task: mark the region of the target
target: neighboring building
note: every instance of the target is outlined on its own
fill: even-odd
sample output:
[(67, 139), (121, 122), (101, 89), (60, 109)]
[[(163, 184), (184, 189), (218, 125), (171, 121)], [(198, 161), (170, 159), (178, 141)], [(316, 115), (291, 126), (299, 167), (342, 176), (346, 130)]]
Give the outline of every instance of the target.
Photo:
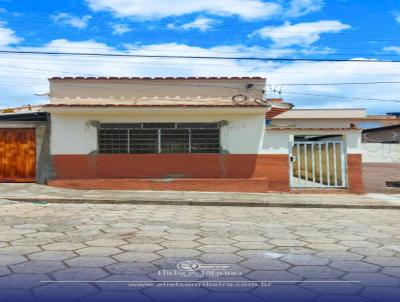
[(355, 193), (363, 192), (361, 172), (361, 131), (352, 125), (352, 120), (365, 117), (365, 109), (289, 110), (291, 106), (278, 99), (264, 100), (265, 78), (50, 78), (50, 102), (38, 111), (50, 113), (50, 150), (52, 173), (48, 178), (49, 185), (78, 188), (102, 188), (117, 189), (220, 191), (255, 192), (287, 192), (300, 189), (346, 189)]
[(367, 193), (368, 192), (393, 193), (400, 193), (400, 189), (393, 187), (387, 187), (386, 182), (400, 181), (400, 119), (394, 113), (381, 119), (384, 125), (376, 128), (370, 128), (362, 130), (362, 139), (363, 169), (363, 175)]
[(395, 144), (399, 144), (400, 142), (400, 123), (396, 125), (387, 126), (376, 128), (364, 129), (362, 132), (362, 142), (365, 143), (374, 143)]

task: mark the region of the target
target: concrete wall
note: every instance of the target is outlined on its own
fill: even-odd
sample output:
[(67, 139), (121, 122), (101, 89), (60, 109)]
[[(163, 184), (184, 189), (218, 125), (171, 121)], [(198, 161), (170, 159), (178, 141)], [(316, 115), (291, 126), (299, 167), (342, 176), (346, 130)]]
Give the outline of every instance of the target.
[(50, 79), (50, 92), (52, 98), (96, 98), (100, 99), (141, 98), (164, 98), (169, 97), (174, 98), (178, 97), (182, 98), (205, 97), (225, 97), (230, 99), (235, 95), (246, 92), (249, 84), (254, 86), (249, 90), (252, 96), (262, 97), (266, 79), (258, 78), (231, 79), (227, 78), (217, 79), (217, 78), (212, 79), (129, 79), (64, 79)]
[(363, 162), (368, 163), (400, 163), (400, 144), (393, 144), (371, 143), (361, 143), (361, 148), (363, 156)]

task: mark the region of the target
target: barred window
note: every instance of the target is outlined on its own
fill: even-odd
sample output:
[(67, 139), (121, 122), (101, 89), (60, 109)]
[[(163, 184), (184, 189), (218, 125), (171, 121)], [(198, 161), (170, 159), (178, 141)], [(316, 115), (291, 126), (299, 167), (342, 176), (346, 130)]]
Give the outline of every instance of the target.
[(218, 123), (137, 123), (133, 124), (101, 124), (99, 129), (98, 142), (100, 153), (141, 154), (174, 153), (220, 153), (220, 129)]

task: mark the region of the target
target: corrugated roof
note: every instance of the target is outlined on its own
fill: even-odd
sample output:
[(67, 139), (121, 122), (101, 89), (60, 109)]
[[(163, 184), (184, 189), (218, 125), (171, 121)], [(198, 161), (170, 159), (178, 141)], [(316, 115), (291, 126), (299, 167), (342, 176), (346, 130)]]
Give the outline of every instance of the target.
[(266, 78), (260, 77), (51, 77), (53, 78), (49, 78), (49, 80), (266, 80)]

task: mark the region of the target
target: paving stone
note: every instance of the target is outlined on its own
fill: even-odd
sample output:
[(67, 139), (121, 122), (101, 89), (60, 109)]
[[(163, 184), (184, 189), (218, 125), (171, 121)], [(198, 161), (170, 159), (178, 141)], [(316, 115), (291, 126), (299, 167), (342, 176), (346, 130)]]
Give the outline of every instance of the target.
[(315, 250), (324, 251), (344, 251), (348, 249), (348, 247), (340, 245), (334, 244), (324, 244), (321, 243), (317, 244), (308, 244), (307, 247), (308, 247)]
[(127, 251), (148, 252), (152, 252), (157, 251), (163, 249), (163, 246), (161, 246), (157, 244), (127, 244), (129, 245), (124, 245), (120, 246), (120, 249)]
[(254, 259), (250, 259), (244, 261), (240, 263), (241, 265), (251, 269), (258, 270), (282, 270), (286, 269), (290, 267), (290, 265), (278, 260), (270, 260), (260, 259), (252, 260)]
[(253, 294), (259, 297), (265, 299), (267, 296), (268, 300), (266, 301), (277, 301), (279, 298), (279, 301), (291, 302), (308, 301), (312, 301), (317, 295), (311, 291), (300, 287), (295, 285), (287, 285), (278, 284), (267, 287), (260, 287), (254, 290)]
[(374, 301), (385, 302), (395, 302), (399, 301), (400, 293), (400, 287), (395, 288), (391, 287), (366, 287), (361, 293), (361, 295)]
[(323, 265), (328, 264), (329, 260), (311, 255), (286, 255), (279, 259), (290, 264), (297, 265)]
[(269, 241), (268, 242), (268, 243), (276, 246), (285, 247), (289, 247), (304, 246), (308, 243), (299, 240), (283, 239), (274, 239)]
[(0, 266), (0, 276), (3, 276), (11, 273), (11, 272), (8, 268), (4, 266)]
[(165, 241), (161, 243), (162, 246), (168, 248), (193, 248), (198, 246), (201, 245), (201, 244), (195, 241)]
[(367, 263), (360, 261), (349, 261), (337, 260), (339, 261), (334, 261), (330, 263), (330, 266), (337, 269), (347, 272), (375, 272), (379, 270), (379, 266)]
[(75, 251), (76, 253), (82, 256), (109, 256), (117, 254), (122, 252), (120, 249), (112, 247), (86, 247), (88, 248), (84, 248), (76, 250)]
[(34, 245), (29, 245), (31, 246), (12, 246), (1, 248), (0, 249), (0, 255), (3, 254), (20, 255), (24, 255), (34, 253), (42, 250), (38, 247)]
[(169, 301), (180, 302), (195, 301), (202, 297), (207, 295), (208, 292), (206, 290), (199, 287), (182, 287), (177, 290), (173, 287), (153, 287), (142, 290), (145, 294), (156, 301)]
[(11, 274), (0, 277), (0, 291), (1, 293), (3, 289), (30, 289), (44, 284), (40, 282), (42, 281), (46, 281), (51, 279), (45, 274)]
[(203, 244), (218, 245), (229, 245), (234, 243), (237, 241), (228, 238), (222, 237), (207, 237), (205, 238), (199, 239), (196, 241)]
[(106, 257), (96, 256), (97, 257), (91, 256), (79, 256), (71, 259), (65, 260), (65, 262), (68, 266), (73, 267), (103, 267), (114, 263), (117, 261), (110, 257)]
[(400, 279), (400, 267), (385, 267), (381, 272), (384, 274), (391, 276), (396, 277)]
[(349, 252), (343, 251), (322, 251), (324, 252), (319, 252), (315, 254), (317, 257), (330, 259), (333, 260), (359, 260), (363, 258), (363, 256), (356, 253)]
[(199, 259), (205, 263), (211, 263), (209, 264), (216, 263), (228, 264), (231, 263), (237, 263), (243, 260), (244, 260), (244, 258), (236, 255), (230, 254), (207, 253), (200, 256)]
[(361, 255), (368, 256), (393, 256), (395, 253), (391, 251), (386, 250), (381, 248), (351, 248), (350, 251), (351, 252)]
[(65, 281), (76, 281), (80, 280), (87, 281), (91, 281), (101, 279), (109, 275), (109, 273), (108, 273), (103, 270), (99, 268), (87, 268), (77, 267), (73, 267), (71, 268), (66, 268), (53, 273), (50, 273), (50, 276), (56, 280)]
[(316, 298), (315, 302), (338, 302), (336, 301), (345, 302), (371, 302), (371, 300), (363, 297), (352, 295), (324, 295), (317, 298)]
[(266, 250), (274, 247), (273, 245), (262, 242), (238, 242), (231, 245), (242, 249), (255, 249)]
[(43, 245), (51, 243), (55, 242), (54, 241), (53, 239), (45, 238), (25, 238), (23, 239), (19, 239), (11, 242), (12, 245), (21, 245), (26, 246), (26, 245), (30, 246), (35, 245)]
[(11, 270), (16, 273), (48, 273), (54, 271), (56, 271), (60, 269), (65, 268), (65, 266), (62, 262), (58, 261), (28, 261), (30, 262), (26, 262), (10, 266)]
[(350, 283), (336, 282), (338, 280), (332, 280), (335, 281), (334, 283), (327, 282), (319, 283), (303, 283), (302, 282), (301, 287), (311, 290), (314, 292), (321, 294), (344, 295), (354, 295), (358, 294), (361, 290), (362, 286), (357, 283)]
[(203, 245), (198, 247), (197, 248), (197, 249), (203, 251), (201, 252), (210, 253), (226, 253), (230, 254), (235, 252), (239, 250), (238, 248), (232, 246), (226, 245)]
[(123, 262), (119, 262), (121, 263), (112, 264), (105, 267), (105, 269), (109, 272), (113, 274), (133, 274), (137, 275), (144, 274), (148, 274), (157, 271), (157, 267), (152, 264), (148, 263), (139, 263)]
[(56, 243), (52, 243), (44, 245), (42, 247), (43, 250), (64, 251), (70, 251), (80, 249), (86, 247), (85, 245), (77, 243), (65, 242), (54, 242)]
[(400, 285), (400, 279), (391, 277), (388, 276), (380, 273), (349, 273), (342, 277), (343, 280), (355, 280), (360, 281), (363, 286), (392, 286), (399, 287)]
[(357, 247), (372, 248), (376, 248), (380, 245), (378, 244), (373, 242), (356, 240), (357, 241), (344, 240), (342, 241), (341, 241), (337, 244), (343, 245), (349, 247)]
[(6, 289), (5, 289), (1, 289), (3, 290), (0, 290), (0, 301), (22, 301), (20, 302), (29, 301), (33, 301), (36, 299), (35, 298), (31, 292), (27, 290)]
[(72, 258), (78, 255), (71, 251), (43, 251), (41, 252), (34, 253), (27, 256), (32, 260), (63, 260)]
[(304, 279), (303, 277), (286, 271), (271, 271), (259, 270), (255, 270), (245, 276), (249, 279), (256, 281), (266, 281), (264, 282), (272, 281), (270, 282), (274, 284), (271, 286), (274, 286), (280, 282), (278, 281), (300, 281)]
[(252, 235), (254, 236), (248, 235), (250, 236), (242, 235), (238, 235), (230, 238), (237, 241), (250, 242), (254, 241), (257, 242), (264, 242), (268, 239), (262, 236)]
[(102, 291), (94, 295), (82, 299), (79, 301), (86, 302), (111, 302), (109, 301), (127, 302), (137, 301), (144, 302), (149, 302), (154, 301), (149, 298), (143, 294), (139, 292), (131, 292), (111, 291)]
[(151, 262), (153, 261), (161, 258), (162, 257), (154, 253), (148, 252), (125, 252), (117, 255), (114, 255), (113, 258), (123, 262)]
[[(116, 275), (114, 274), (100, 280), (103, 281), (108, 281), (106, 282), (96, 283), (97, 286), (103, 290), (124, 291), (128, 291), (130, 292), (135, 291), (139, 291), (143, 289), (148, 287), (148, 286), (141, 284), (135, 282), (143, 282), (150, 281), (148, 282), (155, 281), (144, 275)], [(130, 286), (130, 283), (135, 283), (135, 286)], [(115, 282), (107, 282), (109, 281), (117, 281)]]
[(94, 285), (87, 283), (77, 283), (73, 285), (73, 290), (71, 290), (71, 285), (63, 283), (51, 283), (53, 284), (48, 284), (38, 288), (34, 289), (35, 295), (40, 299), (47, 299), (50, 301), (60, 301), (83, 298), (89, 295), (94, 294), (98, 291)]
[(382, 266), (400, 266), (400, 257), (387, 257), (373, 256), (369, 256), (362, 260), (369, 263), (376, 264)]
[(343, 275), (345, 273), (344, 272), (325, 266), (296, 266), (294, 267), (289, 269), (288, 271), (303, 277), (307, 279), (336, 279)]
[(159, 254), (165, 257), (195, 257), (201, 254), (202, 253), (198, 251), (193, 249), (177, 249), (179, 248), (174, 249), (170, 248), (172, 249), (166, 249), (158, 251), (156, 252)]
[(28, 261), (24, 256), (16, 255), (0, 255), (0, 265), (4, 266), (11, 265)]
[(106, 247), (115, 247), (128, 244), (123, 240), (113, 239), (98, 239), (94, 240), (86, 241), (85, 244), (89, 246)]

